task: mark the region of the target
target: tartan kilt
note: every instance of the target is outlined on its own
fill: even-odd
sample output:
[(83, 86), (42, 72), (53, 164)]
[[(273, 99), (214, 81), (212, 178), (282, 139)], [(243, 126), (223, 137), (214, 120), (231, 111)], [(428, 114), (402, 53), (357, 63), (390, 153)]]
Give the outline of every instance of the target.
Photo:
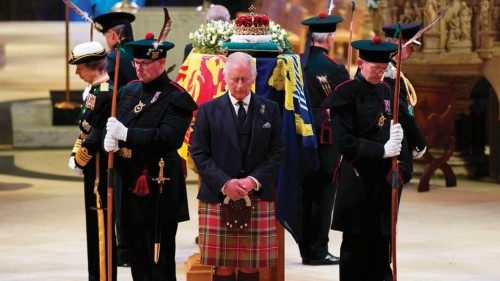
[(273, 202), (263, 201), (252, 194), (248, 194), (251, 198), (253, 208), (251, 214), (251, 220), (250, 225), (246, 230), (240, 231), (228, 231), (221, 221), (221, 210), (220, 203), (209, 203), (200, 201), (198, 210), (199, 218), (199, 242), (201, 257), (201, 264), (214, 266), (243, 267), (262, 268), (274, 266), (277, 264), (278, 249), (276, 228), (275, 207)]

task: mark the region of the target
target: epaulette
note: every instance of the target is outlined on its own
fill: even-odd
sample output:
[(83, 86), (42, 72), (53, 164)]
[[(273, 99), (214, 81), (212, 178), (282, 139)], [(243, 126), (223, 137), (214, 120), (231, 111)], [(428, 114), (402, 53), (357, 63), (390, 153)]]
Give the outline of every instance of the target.
[(328, 59), (332, 62), (337, 65), (339, 65), (339, 61), (338, 63), (335, 59), (325, 52), (323, 52), (323, 53), (327, 59)]
[(181, 86), (177, 83), (173, 81), (170, 81), (171, 85), (178, 89), (178, 90), (182, 92), (186, 92), (186, 90)]
[(132, 80), (127, 83), (127, 85), (138, 82), (140, 82), (140, 80), (138, 79), (134, 79), (136, 80)]
[(336, 86), (334, 90), (336, 90), (343, 85), (349, 82), (353, 81), (353, 79), (348, 79), (350, 80), (347, 80), (343, 82), (342, 82)]
[(197, 104), (195, 102), (187, 91), (175, 82), (172, 81), (170, 82), (172, 86), (178, 89), (179, 93), (177, 93), (175, 98), (172, 101), (172, 103), (181, 108), (182, 108), (194, 111), (198, 108)]

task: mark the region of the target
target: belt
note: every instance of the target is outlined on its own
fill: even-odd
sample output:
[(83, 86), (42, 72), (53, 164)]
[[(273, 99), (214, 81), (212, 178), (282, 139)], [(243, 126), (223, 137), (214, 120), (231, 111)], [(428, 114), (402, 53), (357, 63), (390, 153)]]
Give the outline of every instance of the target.
[(120, 156), (123, 158), (128, 158), (126, 159), (132, 158), (132, 149), (127, 148), (123, 147), (125, 148), (120, 148), (118, 154)]

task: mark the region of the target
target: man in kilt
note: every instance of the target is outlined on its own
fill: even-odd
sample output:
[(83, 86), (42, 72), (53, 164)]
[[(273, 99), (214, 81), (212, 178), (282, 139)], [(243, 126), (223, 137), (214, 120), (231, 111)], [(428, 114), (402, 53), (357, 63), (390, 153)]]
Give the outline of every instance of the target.
[(282, 136), (280, 111), (277, 104), (251, 93), (251, 87), (256, 78), (256, 68), (250, 55), (239, 52), (229, 55), (223, 71), (225, 81), (229, 89), (227, 93), (200, 106), (191, 140), (191, 155), (202, 181), (198, 195), (199, 203), (199, 241), (202, 264), (215, 266), (213, 280), (259, 280), (259, 268), (275, 266), (277, 262), (277, 241), (273, 192), (276, 176), (284, 157), (284, 144)]

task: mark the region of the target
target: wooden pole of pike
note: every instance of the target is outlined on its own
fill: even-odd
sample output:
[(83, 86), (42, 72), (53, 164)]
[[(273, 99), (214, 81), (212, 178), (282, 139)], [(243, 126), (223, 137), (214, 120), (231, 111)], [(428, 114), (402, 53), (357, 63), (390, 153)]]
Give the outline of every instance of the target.
[[(107, 247), (107, 272), (108, 280), (112, 280), (112, 261), (113, 229), (113, 210), (114, 174), (114, 152), (110, 151), (108, 155), (108, 178), (107, 185), (108, 183), (107, 192), (107, 226), (106, 231), (107, 237), (106, 241)], [(120, 60), (120, 43), (118, 43), (116, 47), (116, 57), (114, 73), (114, 81), (118, 81), (118, 77)], [(111, 108), (111, 117), (116, 117), (117, 97), (117, 84), (113, 89), (112, 101)]]
[[(393, 281), (397, 281), (396, 242), (396, 228), (397, 222), (399, 185), (398, 180), (399, 174), (398, 167), (398, 163), (397, 156), (393, 156), (392, 160), (391, 201), (391, 259), (392, 267)], [(397, 59), (396, 74), (395, 87), (393, 101), (393, 124), (397, 124), (398, 122), (399, 96), (400, 92), (401, 58), (402, 48), (402, 30), (399, 22), (398, 25), (399, 34)]]

